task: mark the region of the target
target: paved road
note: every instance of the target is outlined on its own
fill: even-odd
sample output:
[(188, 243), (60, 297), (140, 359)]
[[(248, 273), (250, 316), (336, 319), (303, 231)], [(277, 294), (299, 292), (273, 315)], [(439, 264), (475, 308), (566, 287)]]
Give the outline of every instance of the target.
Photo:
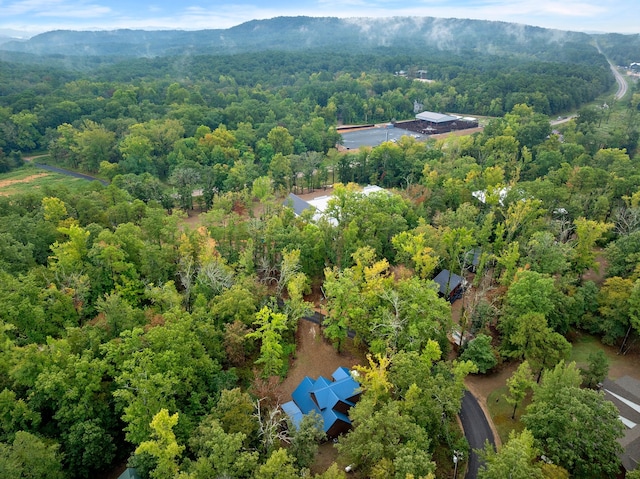
[(618, 70), (612, 62), (607, 59), (610, 65), (610, 67), (615, 77), (616, 81), (618, 85), (618, 90), (615, 95), (615, 99), (618, 100), (622, 99), (626, 94), (628, 89), (628, 85), (622, 74)]
[(626, 94), (628, 89), (628, 85), (625, 79), (612, 62), (606, 56), (602, 51), (598, 43), (596, 41), (596, 48), (598, 49), (599, 53), (603, 55), (609, 64), (612, 72), (615, 78), (618, 85), (618, 89), (614, 97), (618, 100), (622, 99)]
[(100, 179), (87, 175), (56, 167), (44, 164), (34, 163), (38, 168), (72, 177), (83, 179), (90, 181), (98, 181), (104, 185), (108, 185), (109, 183), (108, 181)]
[(487, 439), (495, 448), (495, 440), (487, 419), (482, 409), (477, 401), (469, 391), (465, 391), (462, 402), (460, 417), (465, 434), (471, 450), (471, 454), (468, 463), (466, 479), (476, 479), (480, 462), (478, 455), (472, 450), (483, 448)]

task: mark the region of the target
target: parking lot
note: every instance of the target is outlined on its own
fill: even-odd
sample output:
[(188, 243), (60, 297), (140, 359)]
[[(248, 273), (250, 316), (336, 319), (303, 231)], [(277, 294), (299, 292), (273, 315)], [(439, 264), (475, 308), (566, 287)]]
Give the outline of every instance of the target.
[(386, 141), (398, 141), (403, 135), (411, 136), (417, 139), (426, 139), (428, 136), (395, 127), (376, 127), (342, 133), (343, 141), (343, 148), (350, 150), (356, 150), (361, 146), (374, 147)]

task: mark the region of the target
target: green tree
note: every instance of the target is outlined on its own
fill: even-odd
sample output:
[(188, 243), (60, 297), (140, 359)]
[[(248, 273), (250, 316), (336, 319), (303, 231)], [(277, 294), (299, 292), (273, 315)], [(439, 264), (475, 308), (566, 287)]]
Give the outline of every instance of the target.
[(323, 428), (323, 419), (318, 413), (312, 410), (310, 413), (304, 415), (298, 426), (291, 424), (289, 425), (291, 441), (290, 445), (288, 449), (288, 453), (295, 458), (295, 463), (299, 469), (307, 468), (311, 466), (313, 462), (321, 440), (325, 439), (325, 434)]
[(525, 429), (520, 433), (510, 432), (508, 440), (497, 453), (490, 444), (486, 444), (484, 449), (481, 454), (484, 464), (482, 464), (478, 474), (478, 479), (502, 479), (506, 478), (519, 479), (542, 479), (545, 477), (542, 471), (542, 465), (536, 460), (539, 454), (537, 449), (534, 444), (534, 438), (530, 431)]
[(87, 120), (83, 123), (82, 130), (75, 134), (75, 141), (76, 145), (72, 148), (81, 161), (81, 166), (89, 172), (98, 172), (101, 161), (110, 161), (113, 157), (116, 144), (116, 137), (114, 133), (108, 130), (103, 125)]
[(274, 153), (280, 153), (285, 156), (293, 154), (293, 146), (294, 138), (285, 127), (280, 126), (276, 126), (267, 134), (267, 140), (273, 148)]
[(247, 334), (247, 338), (260, 340), (260, 357), (256, 360), (256, 364), (262, 365), (262, 376), (265, 378), (274, 375), (281, 375), (284, 364), (282, 340), (282, 334), (287, 328), (287, 318), (284, 314), (275, 312), (265, 306), (255, 314), (256, 319), (254, 323), (257, 327), (256, 331)]
[(586, 219), (582, 217), (573, 221), (576, 229), (576, 241), (572, 263), (573, 268), (580, 278), (587, 269), (592, 268), (598, 272), (598, 264), (595, 260), (595, 256), (594, 247), (597, 241), (608, 231), (613, 228), (613, 224), (600, 222)]
[(62, 469), (58, 444), (47, 444), (38, 437), (23, 431), (18, 431), (11, 446), (0, 442), (0, 476), (8, 478), (41, 479), (63, 479), (65, 476)]
[(492, 340), (490, 336), (483, 334), (479, 334), (468, 343), (460, 357), (461, 360), (465, 360), (473, 362), (477, 367), (479, 373), (484, 374), (491, 369), (497, 364), (498, 360), (496, 356), (496, 352), (491, 344)]
[(604, 351), (600, 349), (589, 354), (588, 359), (588, 365), (587, 369), (582, 369), (581, 373), (584, 379), (584, 384), (591, 389), (596, 388), (607, 376), (609, 369), (609, 363), (606, 355)]
[(504, 397), (508, 403), (514, 406), (512, 417), (515, 421), (515, 416), (517, 408), (526, 396), (528, 390), (532, 388), (535, 382), (529, 363), (525, 359), (514, 372), (511, 377), (507, 379), (507, 386), (509, 391), (509, 395)]
[(285, 449), (276, 449), (269, 457), (255, 472), (255, 479), (298, 479), (299, 475), (297, 470), (293, 464), (295, 459), (289, 455)]
[(624, 425), (619, 421), (617, 408), (605, 398), (602, 392), (579, 388), (581, 381), (579, 372), (573, 363), (567, 366), (562, 362), (553, 370), (544, 373), (540, 385), (534, 389), (533, 399), (522, 418), (525, 425), (532, 433), (536, 441), (535, 443), (552, 462), (566, 468), (574, 477), (593, 478), (615, 478), (620, 468), (619, 455), (623, 449), (617, 440), (623, 436)]
[[(405, 478), (407, 473), (411, 473), (418, 477), (434, 472), (435, 465), (431, 460), (429, 438), (425, 430), (414, 422), (409, 414), (404, 414), (401, 403), (394, 400), (380, 404), (378, 408), (370, 401), (362, 398), (350, 413), (353, 429), (343, 437), (337, 446), (339, 453), (362, 474), (371, 477), (377, 467), (378, 478), (382, 468), (387, 477)], [(410, 455), (414, 455), (409, 465), (399, 458), (405, 457), (408, 461)]]
[(241, 432), (225, 432), (219, 421), (211, 416), (207, 416), (200, 423), (189, 440), (189, 445), (196, 458), (195, 463), (191, 463), (189, 470), (195, 479), (207, 479), (213, 477), (223, 477), (246, 478), (251, 477), (258, 466), (258, 453), (254, 451), (248, 451), (245, 446), (246, 442), (246, 435)]
[(598, 329), (603, 334), (602, 341), (606, 344), (612, 345), (621, 338), (624, 338), (620, 348), (620, 352), (624, 351), (625, 345), (632, 328), (630, 320), (630, 301), (634, 285), (632, 279), (625, 279), (618, 277), (611, 277), (606, 279), (598, 294), (598, 311), (602, 319)]
[(543, 315), (539, 313), (529, 313), (519, 318), (517, 328), (508, 340), (514, 348), (508, 354), (514, 357), (523, 358), (528, 360), (534, 370), (540, 373), (543, 369), (553, 367), (560, 361), (568, 358), (571, 350), (571, 344), (561, 335), (555, 332), (548, 327), (547, 322)]
[(154, 416), (150, 425), (152, 430), (151, 440), (142, 442), (136, 449), (135, 454), (148, 454), (154, 457), (157, 462), (156, 466), (151, 472), (152, 479), (171, 479), (175, 478), (179, 470), (179, 466), (178, 461), (185, 447), (178, 444), (173, 429), (178, 422), (178, 412), (170, 416), (166, 409), (162, 409)]

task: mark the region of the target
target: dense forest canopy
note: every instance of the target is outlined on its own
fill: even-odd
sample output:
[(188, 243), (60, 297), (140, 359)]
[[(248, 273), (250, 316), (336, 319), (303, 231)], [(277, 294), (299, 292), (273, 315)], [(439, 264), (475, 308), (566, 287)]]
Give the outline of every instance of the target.
[[(616, 477), (621, 429), (615, 412), (592, 387), (602, 379), (596, 369), (580, 371), (568, 360), (571, 332), (586, 330), (626, 353), (640, 336), (640, 184), (637, 119), (640, 94), (636, 86), (618, 103), (609, 94), (614, 82), (607, 61), (588, 36), (489, 22), (394, 19), (404, 33), (395, 37), (383, 30), (393, 22), (298, 18), (248, 23), (224, 32), (229, 52), (211, 51), (221, 32), (54, 32), (29, 41), (0, 68), (0, 172), (25, 170), (23, 156), (46, 153), (42, 161), (109, 179), (109, 185), (92, 182), (80, 188), (48, 187), (0, 197), (0, 476), (93, 477), (128, 460), (143, 477), (344, 478), (336, 464), (314, 476), (309, 472), (321, 433), (313, 416), (287, 429), (278, 408), (277, 384), (288, 373), (299, 321), (317, 306), (307, 301), (322, 294), (324, 336), (339, 350), (352, 346), (369, 355), (357, 368), (363, 396), (350, 413), (354, 428), (338, 442), (339, 463), (352, 465), (362, 477), (450, 477), (452, 451), (470, 451), (456, 424), (466, 376), (512, 360), (520, 364), (509, 385), (509, 400), (527, 427), (498, 452), (486, 451), (485, 479), (511, 469), (526, 477)], [(416, 102), (426, 110), (490, 116), (476, 134), (421, 142), (410, 136), (359, 151), (339, 152), (338, 124), (364, 124), (414, 118)], [(468, 279), (464, 309), (456, 323), (433, 278), (443, 269)], [(333, 186), (326, 216), (313, 220), (313, 210), (297, 216), (283, 203), (288, 192), (309, 192)], [(602, 284), (587, 280), (597, 267), (596, 246), (609, 262)], [(88, 42), (108, 58), (70, 56), (81, 42)], [(279, 41), (300, 47), (301, 27), (313, 27), (304, 48), (278, 50)], [(437, 48), (425, 49), (427, 32), (444, 25)], [(67, 42), (59, 57), (39, 55), (56, 40)], [(577, 115), (553, 131), (548, 117), (571, 112)], [(452, 332), (462, 337), (459, 359), (450, 360)], [(377, 184), (389, 190), (364, 196), (357, 185)], [(598, 40), (608, 55), (615, 47), (613, 36)], [(337, 42), (326, 34), (327, 25), (345, 34)], [(566, 418), (571, 407), (581, 412), (579, 424)], [(362, 40), (374, 26), (381, 32), (370, 42)], [(522, 453), (517, 467), (509, 465), (514, 450)], [(553, 467), (538, 460), (542, 453), (554, 461)], [(531, 405), (519, 407), (530, 390)], [(576, 446), (571, 433), (587, 439)], [(198, 227), (186, 220), (197, 213)]]

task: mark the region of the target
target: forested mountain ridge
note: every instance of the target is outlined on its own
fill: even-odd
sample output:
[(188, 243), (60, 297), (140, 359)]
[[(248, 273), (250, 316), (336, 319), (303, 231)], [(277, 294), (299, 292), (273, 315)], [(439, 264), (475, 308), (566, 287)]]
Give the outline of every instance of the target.
[(591, 38), (588, 34), (555, 30), (510, 23), (460, 19), (445, 19), (429, 17), (357, 18), (349, 19), (298, 17), (280, 17), (267, 20), (254, 20), (231, 28), (194, 31), (169, 30), (161, 31), (127, 30), (99, 31), (53, 31), (38, 35), (27, 41), (8, 42), (0, 45), (0, 50), (45, 55), (151, 57), (182, 54), (231, 54), (251, 51), (327, 49), (337, 50), (366, 51), (381, 47), (403, 47), (409, 49), (428, 49), (450, 51), (472, 51), (495, 54), (522, 54), (545, 59), (553, 58), (554, 52), (563, 48), (567, 43), (588, 44)]

